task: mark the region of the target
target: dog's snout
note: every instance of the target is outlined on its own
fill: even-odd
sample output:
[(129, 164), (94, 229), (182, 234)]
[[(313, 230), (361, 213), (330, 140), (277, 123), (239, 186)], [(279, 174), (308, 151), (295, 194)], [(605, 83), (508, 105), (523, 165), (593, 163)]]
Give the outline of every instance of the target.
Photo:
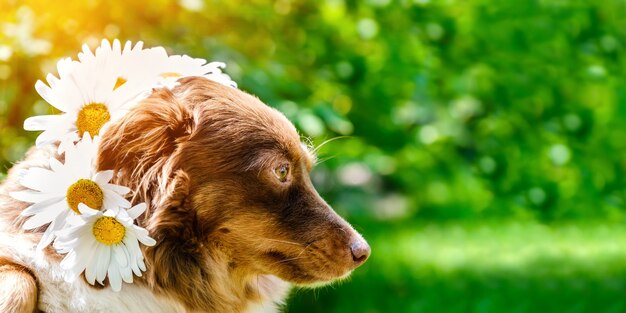
[(358, 238), (351, 243), (350, 247), (353, 261), (355, 266), (358, 266), (365, 262), (369, 256), (371, 252), (370, 247), (366, 241), (360, 238)]

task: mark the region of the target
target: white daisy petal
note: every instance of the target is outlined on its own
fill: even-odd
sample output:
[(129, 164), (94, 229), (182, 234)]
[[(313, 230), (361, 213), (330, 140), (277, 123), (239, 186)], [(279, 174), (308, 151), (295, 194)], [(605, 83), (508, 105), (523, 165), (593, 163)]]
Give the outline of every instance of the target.
[(59, 81), (59, 79), (55, 76), (53, 74), (49, 73), (46, 77), (46, 81), (47, 81), (50, 88), (54, 89), (57, 85)]
[(96, 264), (100, 261), (99, 260), (105, 257), (105, 255), (110, 253), (110, 250), (105, 246), (101, 245), (97, 245), (95, 250), (93, 262), (87, 266), (86, 267), (85, 271), (85, 275), (87, 282), (94, 286), (96, 278), (97, 272), (97, 268)]
[(37, 246), (37, 250), (41, 250), (46, 247), (53, 241), (54, 237), (54, 229), (53, 225), (55, 224), (57, 220), (55, 219), (46, 230), (42, 236), (41, 240), (40, 241)]
[[(142, 277), (143, 275), (142, 276), (142, 271), (137, 265), (133, 265), (132, 270), (133, 274), (138, 277)], [(145, 271), (145, 267), (143, 270)]]
[(133, 283), (133, 273), (131, 268), (129, 267), (124, 267), (120, 268), (120, 273), (122, 278), (124, 282), (129, 283)]
[(122, 245), (113, 245), (112, 248), (112, 253), (115, 258), (116, 263), (122, 267), (126, 267), (128, 264), (128, 258), (129, 258), (128, 254), (125, 250), (124, 246)]
[[(79, 251), (83, 251), (92, 255), (96, 255), (95, 254), (96, 247), (100, 244), (92, 237), (78, 237), (78, 241), (76, 245), (74, 250)], [(87, 227), (90, 228), (92, 227)]]
[(73, 148), (74, 147), (74, 143), (80, 139), (78, 135), (75, 131), (71, 129), (70, 128), (71, 132), (67, 134), (62, 138), (58, 148), (58, 154), (62, 154), (69, 149)]
[(103, 189), (105, 201), (106, 201), (112, 204), (117, 207), (126, 208), (127, 208), (131, 207), (131, 203), (123, 197), (116, 193), (106, 189)]
[[(105, 194), (108, 193), (110, 194), (110, 200), (115, 201), (119, 201), (119, 204), (127, 204), (128, 201), (123, 197), (131, 191), (129, 188), (122, 186), (115, 185), (106, 183), (98, 183), (101, 189)], [(127, 208), (131, 206), (126, 207)]]
[(129, 235), (124, 238), (124, 243), (128, 248), (130, 255), (131, 260), (130, 264), (132, 271), (136, 276), (141, 277), (142, 275), (142, 271), (139, 266), (138, 262), (132, 260), (137, 260), (144, 257), (141, 256), (141, 251), (138, 245), (137, 240), (134, 235)]
[(77, 246), (78, 242), (77, 239), (82, 237), (88, 232), (84, 231), (88, 228), (87, 223), (82, 222), (82, 219), (72, 212), (73, 216), (67, 217), (68, 223), (72, 227), (68, 227), (58, 231), (57, 234), (59, 237), (63, 237), (68, 238), (63, 241), (55, 242), (55, 247), (60, 246), (73, 248)]
[(97, 269), (96, 267), (97, 273), (96, 279), (99, 283), (103, 284), (103, 282), (106, 277), (107, 272), (110, 261), (111, 256), (111, 252), (109, 248), (109, 253), (104, 254), (98, 259), (97, 264)]
[(30, 206), (20, 213), (20, 215), (25, 216), (29, 216), (37, 214), (48, 208), (48, 207), (57, 203), (58, 202), (65, 202), (65, 201), (64, 197), (54, 197), (48, 199), (44, 201), (38, 202)]
[[(120, 119), (128, 113), (130, 108), (139, 101), (128, 100), (130, 101), (125, 101), (124, 106), (115, 111), (111, 116), (111, 121), (116, 121)], [(112, 123), (107, 123), (107, 125), (106, 125), (102, 128), (101, 133), (102, 133), (107, 130), (105, 129)]]
[(94, 180), (95, 182), (99, 184), (105, 184), (109, 182), (113, 177), (114, 175), (114, 171), (110, 170), (105, 171), (99, 172), (95, 175)]
[[(95, 241), (91, 241), (85, 239), (79, 242), (76, 248), (69, 249), (65, 257), (61, 262), (61, 266), (64, 270), (71, 271), (73, 275), (69, 275), (73, 277), (80, 275), (86, 267), (90, 262), (96, 248)], [(59, 241), (66, 239), (62, 236), (58, 236), (53, 245), (56, 249), (59, 245)]]
[[(86, 249), (78, 256), (73, 264), (68, 269), (70, 270), (74, 277), (78, 277), (86, 268), (92, 261), (96, 245), (95, 242), (91, 242), (88, 249)], [(84, 252), (89, 251), (91, 252)]]
[(125, 54), (130, 53), (130, 52), (132, 49), (132, 42), (130, 41), (126, 41), (123, 48), (122, 53)]
[(57, 70), (59, 74), (59, 78), (62, 79), (66, 79), (68, 75), (69, 76), (72, 71), (78, 64), (78, 62), (74, 61), (71, 58), (67, 57), (69, 58), (64, 58), (57, 62)]
[(117, 292), (121, 290), (121, 286), (122, 282), (120, 273), (118, 267), (114, 265), (110, 265), (108, 269), (108, 276), (109, 280), (112, 290)]
[(56, 98), (53, 94), (53, 90), (42, 81), (38, 80), (35, 85), (35, 89), (44, 100), (55, 107), (56, 108), (64, 112), (65, 112), (65, 108)]
[(147, 246), (152, 246), (156, 245), (156, 240), (153, 239), (153, 238), (146, 236), (144, 237), (138, 237), (138, 240), (143, 244)]
[(70, 133), (65, 129), (56, 129), (52, 128), (43, 132), (37, 137), (36, 142), (36, 146), (38, 147), (42, 147), (48, 144), (51, 144), (57, 141), (61, 138), (63, 138), (66, 134)]
[(107, 184), (105, 188), (110, 190), (123, 196), (127, 194), (131, 191), (131, 189), (127, 187), (113, 184)]
[(138, 262), (140, 268), (142, 271), (146, 271), (146, 266), (143, 260), (143, 258), (142, 258), (138, 260), (139, 264)]
[(51, 244), (55, 237), (55, 232), (59, 229), (65, 226), (65, 222), (66, 218), (68, 212), (63, 212), (65, 213), (58, 214), (56, 218), (53, 220), (44, 233), (40, 241), (37, 246), (37, 250), (41, 250)]
[(29, 169), (27, 174), (20, 180), (21, 185), (28, 188), (38, 191), (43, 192), (59, 192), (65, 186), (61, 186), (50, 184), (50, 182), (54, 182), (56, 178), (55, 172), (47, 169), (34, 167)]
[(62, 115), (43, 115), (39, 116), (35, 116), (27, 118), (24, 122), (23, 126), (25, 130), (32, 131), (36, 131), (45, 130), (49, 128), (58, 124), (60, 119), (62, 119)]
[(146, 211), (147, 205), (145, 202), (141, 202), (143, 203), (140, 203), (127, 210), (127, 212), (130, 218), (132, 219), (136, 219)]
[(27, 190), (19, 191), (11, 192), (10, 195), (13, 198), (20, 201), (30, 203), (35, 203), (45, 201), (52, 198), (58, 197), (59, 195)]
[(143, 244), (147, 246), (153, 246), (157, 243), (156, 242), (153, 238), (149, 237), (148, 232), (147, 230), (138, 226), (134, 225), (133, 226), (134, 232), (137, 237), (138, 240)]
[(63, 163), (62, 163), (57, 159), (53, 157), (49, 159), (50, 169), (51, 167), (52, 172), (59, 172), (63, 170)]
[[(78, 259), (78, 256), (75, 250), (68, 252), (68, 253), (61, 262), (60, 264), (61, 268), (66, 269), (71, 269), (76, 263)], [(81, 271), (82, 273), (82, 268)]]
[(93, 216), (99, 214), (97, 213), (101, 213), (97, 210), (93, 209), (86, 205), (82, 203), (79, 203), (78, 206), (79, 211), (81, 214), (82, 215), (89, 216)]
[(87, 44), (83, 44), (82, 48), (82, 52), (78, 54), (78, 57), (81, 62), (87, 62), (94, 58), (95, 57), (91, 50)]
[[(54, 247), (57, 252), (63, 254), (67, 253), (73, 250), (76, 245), (77, 247), (78, 243), (78, 239), (76, 238), (72, 240), (67, 242), (62, 245), (58, 244), (55, 240), (54, 245)], [(57, 236), (59, 233), (59, 231), (57, 231)]]
[(43, 225), (52, 222), (56, 218), (58, 214), (62, 213), (67, 207), (66, 203), (62, 202), (57, 202), (57, 203), (48, 207), (48, 209), (38, 214), (31, 217), (23, 224), (22, 229), (31, 229), (39, 227)]
[(211, 62), (205, 65), (205, 67), (209, 68), (213, 68), (221, 71), (222, 68), (223, 70), (226, 66), (226, 64), (224, 62), (214, 61), (215, 62)]

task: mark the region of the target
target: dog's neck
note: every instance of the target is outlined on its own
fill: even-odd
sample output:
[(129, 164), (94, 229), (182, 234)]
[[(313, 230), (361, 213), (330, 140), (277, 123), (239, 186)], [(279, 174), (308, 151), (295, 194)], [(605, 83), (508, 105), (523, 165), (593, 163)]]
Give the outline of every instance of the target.
[(290, 284), (272, 275), (257, 275), (255, 280), (248, 283), (249, 284), (256, 288), (256, 292), (259, 300), (255, 302), (249, 302), (247, 305), (246, 311), (251, 313), (254, 312), (276, 312), (278, 308), (284, 304), (291, 287)]
[[(241, 312), (255, 313), (262, 312), (277, 312), (279, 307), (284, 304), (291, 285), (273, 275), (254, 275), (243, 278), (240, 283), (236, 283), (231, 286), (233, 292), (238, 292), (239, 297)], [(230, 282), (235, 282), (238, 280), (234, 280)], [(235, 286), (239, 284), (241, 286)]]
[(201, 261), (193, 254), (185, 254), (182, 250), (190, 247), (172, 247), (169, 242), (164, 242), (164, 249), (170, 252), (160, 258), (169, 256), (174, 259), (147, 260), (154, 266), (149, 265), (145, 277), (148, 284), (155, 292), (164, 294), (182, 303), (192, 312), (276, 312), (278, 308), (286, 298), (290, 288), (290, 284), (272, 275), (266, 275), (252, 274), (245, 271), (228, 257), (219, 247), (198, 247), (206, 251)]
[(226, 253), (221, 252), (219, 247), (214, 247), (212, 254), (217, 262), (216, 267), (220, 269), (213, 272), (216, 280), (214, 283), (218, 285), (214, 290), (216, 299), (231, 299), (227, 302), (221, 303), (216, 303), (216, 305), (226, 305), (222, 307), (218, 306), (208, 311), (223, 312), (277, 312), (279, 306), (283, 304), (290, 289), (290, 284), (272, 275), (255, 274), (248, 271), (251, 266), (240, 266), (234, 262)]

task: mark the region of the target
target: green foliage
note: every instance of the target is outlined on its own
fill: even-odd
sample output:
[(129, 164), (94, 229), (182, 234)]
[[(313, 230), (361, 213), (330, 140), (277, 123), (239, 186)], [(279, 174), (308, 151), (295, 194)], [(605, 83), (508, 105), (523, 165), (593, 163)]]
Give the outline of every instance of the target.
[[(449, 0), (202, 1), (192, 0), (69, 1), (61, 5), (37, 0), (0, 0), (0, 141), (0, 174), (23, 156), (38, 134), (22, 131), (22, 122), (27, 116), (54, 113), (33, 90), (35, 81), (54, 71), (56, 59), (76, 55), (83, 41), (94, 47), (102, 38), (143, 41), (149, 46), (162, 45), (174, 53), (227, 62), (227, 71), (242, 88), (282, 111), (315, 146), (324, 143), (319, 150), (320, 163), (313, 172), (313, 180), (323, 196), (373, 242), (373, 257), (347, 284), (321, 291), (316, 302), (313, 293), (301, 292), (294, 298), (292, 311), (434, 312), (446, 307), (452, 312), (593, 311), (619, 312), (626, 308), (623, 298), (625, 268), (616, 261), (625, 257), (621, 248), (617, 258), (595, 250), (606, 241), (626, 239), (617, 226), (597, 240), (584, 241), (587, 232), (598, 228), (585, 228), (576, 234), (555, 228), (556, 235), (527, 221), (554, 222), (594, 219), (623, 223), (626, 195), (623, 189), (626, 145), (626, 50), (626, 3), (620, 0), (574, 1), (550, 0), (509, 1)], [(478, 221), (485, 220), (523, 220), (522, 228), (490, 226), (487, 237), (475, 237), (467, 228), (459, 238), (453, 228), (427, 233), (415, 231), (415, 221)], [(502, 246), (523, 247), (520, 238), (537, 248), (528, 263), (516, 264), (514, 273), (502, 267), (518, 250), (492, 248), (488, 254), (465, 260), (463, 244), (479, 249), (494, 242)], [(582, 262), (553, 255), (580, 248), (591, 251)], [(412, 236), (435, 242), (449, 235), (456, 239), (423, 248)], [(441, 263), (459, 261), (459, 268), (445, 269)], [(444, 253), (461, 249), (462, 255)], [(597, 262), (597, 269), (584, 262)]]

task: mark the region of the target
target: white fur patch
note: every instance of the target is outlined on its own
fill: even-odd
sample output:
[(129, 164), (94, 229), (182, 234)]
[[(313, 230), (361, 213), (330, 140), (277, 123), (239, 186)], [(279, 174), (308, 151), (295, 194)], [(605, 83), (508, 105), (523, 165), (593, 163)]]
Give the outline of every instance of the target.
[(63, 271), (57, 262), (48, 258), (44, 253), (36, 250), (36, 244), (18, 236), (0, 233), (0, 255), (5, 255), (11, 259), (31, 269), (38, 279), (39, 293), (39, 299), (38, 308), (45, 312), (87, 312), (91, 313), (110, 312), (135, 312), (168, 313), (185, 312), (183, 306), (175, 301), (154, 294), (146, 287), (136, 284), (124, 284), (120, 292), (115, 292), (108, 288), (98, 290), (89, 286), (83, 279), (78, 279), (70, 284), (63, 279)]
[(284, 305), (288, 294), (291, 289), (291, 285), (275, 276), (271, 275), (260, 275), (257, 280), (259, 291), (263, 299), (261, 303), (251, 303), (246, 310), (247, 313), (271, 313), (279, 311), (280, 306)]

